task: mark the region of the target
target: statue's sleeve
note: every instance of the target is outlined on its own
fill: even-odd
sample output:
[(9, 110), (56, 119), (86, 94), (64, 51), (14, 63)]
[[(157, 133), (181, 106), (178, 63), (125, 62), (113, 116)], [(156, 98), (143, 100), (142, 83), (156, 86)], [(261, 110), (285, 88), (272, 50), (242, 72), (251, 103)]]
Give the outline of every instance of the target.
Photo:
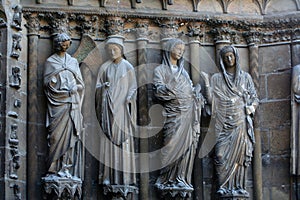
[(159, 67), (155, 69), (154, 74), (154, 93), (157, 98), (161, 100), (166, 101), (174, 99), (176, 99), (176, 97), (175, 95), (170, 88), (171, 83), (166, 83), (166, 78), (164, 77), (163, 70)]

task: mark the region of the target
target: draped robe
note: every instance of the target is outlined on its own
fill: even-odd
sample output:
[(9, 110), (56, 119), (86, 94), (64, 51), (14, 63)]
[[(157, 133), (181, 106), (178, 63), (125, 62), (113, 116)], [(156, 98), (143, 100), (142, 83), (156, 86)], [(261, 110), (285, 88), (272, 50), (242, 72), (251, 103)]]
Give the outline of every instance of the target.
[[(118, 63), (116, 64), (111, 61), (105, 62), (100, 68), (98, 73), (95, 98), (97, 118), (104, 135), (106, 136), (106, 139), (101, 140), (100, 150), (100, 154), (101, 165), (99, 175), (99, 182), (105, 186), (109, 186), (113, 192), (121, 192), (126, 196), (127, 192), (132, 192), (137, 189), (134, 185), (136, 184), (135, 169), (134, 144), (133, 136), (135, 131), (134, 126), (136, 119), (136, 92), (137, 86), (135, 74), (133, 67), (127, 60), (123, 59)], [(130, 184), (133, 187), (129, 187)]]
[(166, 116), (166, 119), (163, 130), (164, 142), (164, 147), (162, 151), (162, 166), (166, 166), (161, 172), (156, 182), (156, 186), (162, 190), (167, 189), (171, 190), (175, 188), (185, 189), (187, 191), (193, 191), (193, 187), (191, 181), (191, 177), (196, 149), (197, 147), (198, 137), (200, 125), (199, 123), (200, 119), (199, 112), (200, 109), (199, 104), (195, 99), (191, 80), (182, 65), (174, 75), (169, 66), (162, 64), (155, 69), (154, 74), (155, 95), (162, 103), (165, 109), (164, 115)]
[[(49, 141), (49, 155), (48, 160), (49, 172), (52, 173), (64, 175), (70, 175), (83, 178), (83, 145), (81, 140), (83, 136), (83, 119), (81, 109), (84, 93), (84, 84), (77, 60), (66, 53), (62, 59), (55, 53), (46, 60), (44, 72), (44, 82), (45, 94), (47, 98), (47, 107), (46, 126), (49, 133), (48, 137)], [(82, 88), (82, 89), (72, 92), (72, 89), (78, 86)], [(67, 170), (68, 174), (64, 174)]]
[(246, 113), (245, 105), (258, 105), (258, 100), (253, 82), (251, 77), (248, 73), (241, 70), (237, 65), (236, 75), (226, 73), (218, 73), (213, 75), (211, 80), (212, 90), (213, 88), (212, 114), (215, 124), (216, 143), (215, 150), (215, 165), (220, 189), (225, 191), (225, 193), (239, 191), (246, 194), (246, 168), (250, 165), (252, 156), (253, 148), (255, 141), (254, 136), (252, 119), (250, 115)]

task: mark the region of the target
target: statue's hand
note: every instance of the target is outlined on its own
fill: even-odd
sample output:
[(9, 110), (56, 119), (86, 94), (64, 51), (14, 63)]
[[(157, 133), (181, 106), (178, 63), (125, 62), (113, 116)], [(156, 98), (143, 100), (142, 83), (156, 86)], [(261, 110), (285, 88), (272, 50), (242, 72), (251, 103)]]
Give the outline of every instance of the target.
[(71, 95), (76, 93), (77, 92), (79, 88), (78, 89), (78, 85), (74, 85), (70, 92)]
[(249, 115), (255, 112), (255, 109), (253, 105), (249, 105), (251, 106), (246, 106), (246, 114)]

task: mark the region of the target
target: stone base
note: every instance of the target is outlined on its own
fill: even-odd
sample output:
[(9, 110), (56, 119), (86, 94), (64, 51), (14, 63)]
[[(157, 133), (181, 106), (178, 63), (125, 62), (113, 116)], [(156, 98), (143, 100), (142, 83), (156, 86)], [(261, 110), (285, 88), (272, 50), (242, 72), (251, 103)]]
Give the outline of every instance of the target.
[(138, 194), (139, 192), (139, 191), (138, 187), (131, 185), (105, 185), (103, 186), (104, 194), (107, 195), (111, 195), (113, 200), (120, 200), (127, 199), (127, 197), (130, 193), (133, 194), (133, 193)]
[(192, 193), (194, 190), (193, 188), (189, 187), (182, 187), (170, 186), (170, 187), (158, 184), (156, 186), (161, 193), (164, 197), (164, 199), (186, 199), (190, 198)]
[(230, 194), (226, 194), (228, 195), (223, 195), (219, 196), (219, 199), (222, 200), (246, 200), (250, 197), (246, 195), (242, 195), (236, 194), (234, 195)]
[(82, 191), (82, 180), (76, 177), (61, 177), (57, 175), (52, 174), (51, 175), (47, 175), (47, 176), (42, 178), (42, 180), (44, 187), (44, 199), (61, 200), (77, 200), (81, 199)]

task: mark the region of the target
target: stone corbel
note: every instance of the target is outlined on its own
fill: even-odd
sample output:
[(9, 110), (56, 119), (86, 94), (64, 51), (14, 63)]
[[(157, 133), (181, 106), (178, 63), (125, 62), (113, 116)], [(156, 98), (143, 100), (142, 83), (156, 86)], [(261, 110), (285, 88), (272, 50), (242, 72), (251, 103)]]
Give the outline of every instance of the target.
[(234, 1), (232, 0), (218, 0), (218, 1), (221, 5), (224, 13), (228, 13), (228, 6)]

